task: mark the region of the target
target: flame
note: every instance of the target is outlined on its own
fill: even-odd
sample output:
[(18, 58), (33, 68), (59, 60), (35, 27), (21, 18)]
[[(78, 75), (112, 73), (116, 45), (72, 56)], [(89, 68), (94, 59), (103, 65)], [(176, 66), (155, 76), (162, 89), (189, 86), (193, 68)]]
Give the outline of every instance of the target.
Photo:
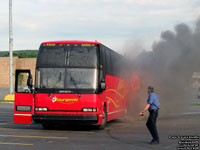
[(132, 89), (134, 93), (140, 90), (142, 82), (141, 81), (137, 73), (135, 72), (134, 72), (131, 79), (131, 89)]

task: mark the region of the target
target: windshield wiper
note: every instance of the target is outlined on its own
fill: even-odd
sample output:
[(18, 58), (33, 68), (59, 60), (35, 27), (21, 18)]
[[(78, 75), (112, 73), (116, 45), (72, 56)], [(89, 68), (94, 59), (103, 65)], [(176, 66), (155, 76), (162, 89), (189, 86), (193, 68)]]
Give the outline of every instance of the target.
[(70, 81), (72, 81), (75, 87), (76, 89), (77, 87), (77, 86), (76, 82), (74, 78), (70, 76)]

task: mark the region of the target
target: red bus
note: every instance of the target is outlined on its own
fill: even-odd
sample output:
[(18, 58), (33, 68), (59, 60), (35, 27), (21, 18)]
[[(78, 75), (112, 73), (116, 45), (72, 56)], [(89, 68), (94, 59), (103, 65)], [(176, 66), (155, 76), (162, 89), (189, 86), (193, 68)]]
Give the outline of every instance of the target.
[(85, 124), (96, 125), (101, 129), (103, 129), (108, 121), (115, 119), (126, 114), (127, 103), (130, 86), (127, 76), (129, 75), (128, 68), (128, 62), (124, 57), (98, 42), (82, 41), (52, 41), (50, 42), (43, 42), (39, 49), (36, 65), (34, 89), (32, 82), (32, 76), (30, 70), (16, 70), (15, 89), (14, 119), (14, 123), (30, 124), (35, 123), (40, 123), (44, 128), (48, 128), (56, 124), (69, 124), (73, 123), (78, 124)]

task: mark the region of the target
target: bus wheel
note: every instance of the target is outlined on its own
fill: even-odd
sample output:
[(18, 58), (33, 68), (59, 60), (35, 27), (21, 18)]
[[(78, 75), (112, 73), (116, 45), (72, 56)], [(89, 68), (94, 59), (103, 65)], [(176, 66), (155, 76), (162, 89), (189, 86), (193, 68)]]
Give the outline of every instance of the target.
[(105, 128), (107, 123), (107, 114), (106, 107), (104, 107), (103, 118), (102, 124), (100, 125), (98, 125), (98, 129), (100, 129), (100, 130)]

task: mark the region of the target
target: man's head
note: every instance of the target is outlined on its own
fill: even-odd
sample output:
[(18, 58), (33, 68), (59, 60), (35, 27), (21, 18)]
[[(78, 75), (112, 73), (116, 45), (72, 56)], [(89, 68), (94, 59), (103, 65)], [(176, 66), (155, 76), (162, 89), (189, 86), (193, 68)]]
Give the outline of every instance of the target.
[(154, 91), (154, 87), (153, 86), (149, 86), (148, 89), (148, 94), (155, 92)]

